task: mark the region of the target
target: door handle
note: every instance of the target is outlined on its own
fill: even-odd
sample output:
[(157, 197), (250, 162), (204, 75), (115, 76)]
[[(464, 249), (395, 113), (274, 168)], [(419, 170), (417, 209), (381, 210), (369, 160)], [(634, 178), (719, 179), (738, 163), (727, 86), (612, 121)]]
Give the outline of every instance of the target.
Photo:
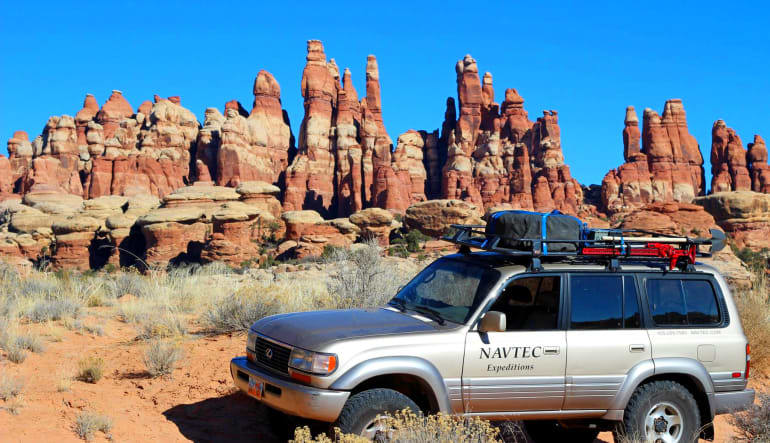
[(561, 352), (558, 346), (551, 346), (549, 347), (544, 347), (543, 350), (544, 355), (557, 355)]
[(645, 346), (641, 344), (633, 344), (629, 346), (629, 351), (632, 352), (644, 352), (645, 348)]

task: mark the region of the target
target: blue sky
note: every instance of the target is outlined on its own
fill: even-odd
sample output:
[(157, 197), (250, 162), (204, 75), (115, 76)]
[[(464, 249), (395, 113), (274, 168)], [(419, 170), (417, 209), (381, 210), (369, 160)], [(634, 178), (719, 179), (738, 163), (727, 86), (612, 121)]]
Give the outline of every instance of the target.
[(366, 54), (375, 54), (379, 62), (385, 124), (393, 140), (408, 128), (433, 130), (441, 125), (446, 97), (456, 95), (454, 64), (467, 53), (473, 54), (481, 71), (493, 73), (497, 102), (503, 101), (505, 87), (517, 87), (533, 120), (545, 109), (559, 110), (563, 150), (574, 175), (582, 184), (599, 183), (606, 172), (622, 163), (622, 131), (625, 106), (634, 105), (639, 112), (647, 106), (661, 112), (666, 98), (683, 98), (690, 129), (700, 143), (705, 159), (709, 159), (711, 123), (722, 118), (748, 143), (756, 132), (770, 139), (770, 7), (704, 1), (634, 2), (527, 2), (251, 2), (247, 4), (202, 2), (11, 2), (2, 0), (0, 51), (0, 119), (1, 153), (14, 130), (27, 130), (32, 137), (40, 133), (49, 115), (76, 114), (87, 92), (93, 93), (101, 105), (113, 89), (120, 89), (135, 108), (156, 93), (162, 96), (181, 95), (183, 104), (202, 119), (205, 108), (237, 98), (250, 110), (252, 81), (261, 68), (272, 72), (280, 84), (295, 136), (303, 115), (300, 82), (307, 39), (322, 39), (328, 57), (334, 57), (341, 69), (350, 67), (359, 96), (364, 96)]

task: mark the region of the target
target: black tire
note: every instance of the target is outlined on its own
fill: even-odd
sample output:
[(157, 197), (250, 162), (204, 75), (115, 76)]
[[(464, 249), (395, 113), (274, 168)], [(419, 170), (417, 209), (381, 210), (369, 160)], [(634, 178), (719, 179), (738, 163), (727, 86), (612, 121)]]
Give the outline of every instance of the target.
[(547, 442), (593, 443), (600, 431), (596, 429), (580, 428), (568, 428), (563, 426), (556, 421), (550, 420), (538, 420), (534, 421), (529, 421), (525, 422), (525, 428), (530, 440), (535, 443)]
[(394, 390), (381, 388), (377, 388), (360, 392), (350, 397), (345, 404), (338, 419), (332, 426), (339, 428), (341, 432), (348, 434), (363, 435), (367, 426), (381, 414), (388, 413), (392, 414), (398, 411), (408, 408), (417, 414), (421, 413), (419, 407), (408, 397)]
[[(674, 406), (681, 415), (681, 432), (679, 441), (684, 442), (697, 441), (701, 421), (700, 412), (696, 401), (691, 392), (682, 385), (673, 381), (664, 381), (651, 382), (638, 387), (627, 404), (623, 420), (615, 434), (616, 442), (619, 437), (625, 436), (635, 441), (639, 439), (644, 440), (646, 436), (645, 420), (652, 409), (663, 402)], [(666, 425), (665, 421), (660, 426)]]

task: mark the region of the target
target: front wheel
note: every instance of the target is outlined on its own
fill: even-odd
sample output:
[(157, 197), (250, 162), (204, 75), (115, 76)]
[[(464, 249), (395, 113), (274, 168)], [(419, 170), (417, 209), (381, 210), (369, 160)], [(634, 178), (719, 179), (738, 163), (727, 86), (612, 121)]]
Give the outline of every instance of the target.
[(680, 443), (697, 441), (700, 424), (700, 414), (697, 403), (690, 391), (681, 384), (671, 381), (657, 381), (640, 386), (632, 396), (624, 412), (624, 417), (619, 434), (624, 435), (634, 441), (640, 441), (648, 443)]
[(393, 414), (407, 408), (418, 414), (421, 412), (418, 406), (408, 397), (394, 390), (381, 388), (363, 391), (352, 396), (346, 402), (334, 427), (338, 427), (342, 433), (358, 435), (365, 437), (371, 440), (375, 439), (378, 435), (386, 431), (382, 418), (387, 414)]

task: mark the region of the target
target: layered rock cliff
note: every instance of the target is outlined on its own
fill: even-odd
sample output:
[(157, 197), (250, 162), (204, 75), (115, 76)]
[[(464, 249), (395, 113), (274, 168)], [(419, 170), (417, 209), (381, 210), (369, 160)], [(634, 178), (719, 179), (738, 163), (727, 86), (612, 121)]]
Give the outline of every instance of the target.
[[(406, 214), (406, 224), (436, 235), (453, 219), (478, 222), (483, 213), (506, 208), (544, 211), (557, 210), (585, 217), (602, 226), (659, 228), (680, 233), (702, 233), (714, 223), (700, 206), (688, 204), (706, 193), (702, 158), (697, 141), (689, 132), (681, 99), (667, 100), (662, 115), (645, 108), (641, 130), (634, 107), (627, 108), (622, 133), (625, 163), (605, 176), (601, 188), (586, 193), (570, 172), (562, 151), (558, 111), (547, 110), (531, 121), (520, 93), (508, 87), (501, 103), (496, 102), (492, 73), (480, 74), (476, 60), (468, 54), (455, 65), (456, 97), (447, 98), (442, 126), (434, 130), (408, 130), (393, 140), (386, 131), (377, 59), (371, 54), (362, 65), (366, 88), (361, 98), (352, 83), (354, 69), (340, 69), (318, 40), (309, 40), (301, 85), (305, 111), (296, 140), (282, 104), (280, 83), (267, 71), (259, 71), (254, 81), (251, 111), (235, 100), (205, 110), (203, 125), (175, 96), (144, 101), (136, 109), (116, 90), (101, 107), (90, 93), (75, 116), (52, 116), (34, 139), (19, 130), (8, 140), (8, 157), (0, 156), (0, 255), (32, 261), (49, 256), (54, 266), (81, 268), (132, 263), (135, 256), (152, 265), (182, 260), (241, 262), (261, 259), (259, 244), (285, 239), (278, 252), (303, 255), (320, 253), (325, 245), (344, 246), (360, 238), (375, 238), (386, 245), (391, 231), (401, 226), (395, 214)], [(766, 143), (757, 135), (745, 150), (738, 136), (719, 119), (712, 130), (712, 191), (770, 192), (770, 172)], [(767, 223), (739, 220), (741, 215), (726, 217), (715, 215), (717, 223), (749, 247), (758, 249)], [(729, 197), (697, 201), (713, 214)]]
[(625, 163), (605, 176), (602, 182), (602, 204), (604, 209), (611, 213), (628, 212), (648, 204), (671, 201), (689, 203), (694, 197), (705, 194), (703, 159), (697, 142), (688, 130), (685, 111), (680, 99), (671, 99), (665, 103), (662, 117), (650, 108), (644, 110), (642, 132), (639, 131), (639, 120), (634, 107), (630, 106), (626, 109), (623, 134), (624, 152)]

